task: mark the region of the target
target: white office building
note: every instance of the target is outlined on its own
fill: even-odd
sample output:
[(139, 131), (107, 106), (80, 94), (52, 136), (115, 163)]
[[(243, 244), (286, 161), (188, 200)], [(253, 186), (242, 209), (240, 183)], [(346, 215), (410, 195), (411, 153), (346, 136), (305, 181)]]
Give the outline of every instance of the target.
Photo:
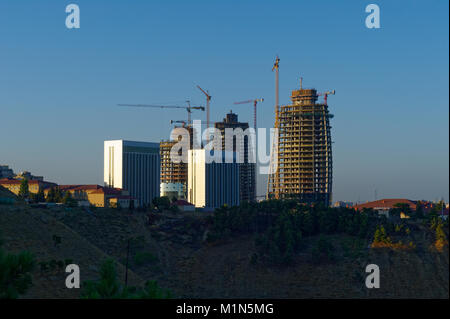
[(159, 143), (140, 142), (121, 140), (104, 141), (104, 182), (107, 187), (120, 188), (128, 191), (131, 196), (137, 199), (140, 205), (147, 205), (151, 203), (154, 198), (159, 196), (160, 190), (160, 164)]
[(207, 207), (212, 208), (219, 207), (225, 204), (229, 206), (234, 206), (239, 205), (240, 192), (239, 175), (240, 166), (236, 161), (236, 152), (222, 151), (222, 163), (212, 162), (210, 164), (206, 157), (207, 155), (204, 149), (197, 150), (189, 150), (188, 157), (188, 201), (197, 207)]

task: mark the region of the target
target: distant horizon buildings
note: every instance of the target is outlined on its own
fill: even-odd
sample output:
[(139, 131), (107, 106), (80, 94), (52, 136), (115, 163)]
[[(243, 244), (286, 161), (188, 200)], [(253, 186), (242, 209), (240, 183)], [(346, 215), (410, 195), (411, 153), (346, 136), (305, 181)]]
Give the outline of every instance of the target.
[(151, 204), (152, 200), (160, 195), (160, 160), (159, 143), (145, 142), (122, 140), (108, 140), (104, 142), (104, 182), (105, 186), (113, 188), (119, 188), (128, 191), (130, 196), (138, 200), (140, 206)]
[[(388, 217), (390, 216), (390, 211), (394, 208), (398, 207), (399, 204), (406, 206), (412, 211), (416, 211), (419, 206), (422, 209), (423, 213), (427, 214), (437, 208), (439, 204), (431, 201), (417, 200), (412, 200), (404, 198), (385, 198), (380, 200), (370, 201), (364, 203), (351, 206), (356, 210), (372, 209), (378, 212), (378, 214)], [(448, 218), (449, 210), (448, 206), (444, 201), (440, 211), (436, 211), (437, 214), (446, 219)], [(401, 218), (409, 218), (406, 213), (402, 213)]]
[(14, 170), (7, 165), (0, 165), (0, 179), (9, 178), (20, 179), (18, 180), (26, 179), (30, 181), (33, 180), (44, 181), (44, 177), (42, 176), (37, 176), (26, 170), (19, 173), (18, 174), (14, 173)]
[(0, 165), (0, 179), (5, 178), (11, 178), (15, 175), (13, 170), (7, 165)]

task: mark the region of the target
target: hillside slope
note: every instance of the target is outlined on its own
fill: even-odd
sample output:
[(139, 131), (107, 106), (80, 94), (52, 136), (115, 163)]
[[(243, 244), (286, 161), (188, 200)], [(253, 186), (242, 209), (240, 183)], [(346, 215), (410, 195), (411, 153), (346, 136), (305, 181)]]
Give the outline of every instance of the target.
[[(156, 221), (149, 222), (147, 213), (120, 211), (112, 209), (97, 209), (90, 213), (78, 208), (67, 211), (63, 208), (45, 210), (12, 208), (6, 212), (0, 207), (0, 228), (6, 239), (5, 249), (17, 251), (28, 248), (41, 259), (70, 258), (79, 263), (82, 270), (82, 280), (95, 278), (100, 262), (109, 256), (124, 265), (128, 245), (130, 239), (129, 261), (132, 280), (136, 283), (151, 279), (156, 280), (161, 287), (170, 289), (176, 297), (185, 298), (448, 298), (449, 278), (449, 262), (448, 245), (441, 253), (432, 248), (434, 234), (426, 227), (418, 223), (409, 222), (412, 233), (410, 237), (418, 247), (414, 250), (393, 250), (389, 248), (368, 248), (366, 243), (356, 245), (355, 237), (340, 234), (327, 236), (334, 246), (335, 260), (317, 263), (312, 260), (312, 251), (318, 240), (318, 236), (307, 237), (301, 251), (295, 255), (293, 264), (288, 266), (271, 265), (259, 260), (252, 260), (256, 250), (255, 242), (259, 239), (253, 235), (239, 235), (211, 242), (205, 240), (210, 227), (208, 220), (201, 214), (160, 214)], [(35, 273), (35, 287), (24, 297), (57, 298), (77, 297), (76, 293), (64, 288), (64, 282), (58, 278), (40, 277)], [(366, 289), (365, 284), (365, 266), (372, 263), (380, 266), (381, 280), (381, 289)], [(61, 247), (55, 249), (52, 239), (53, 234), (63, 237)], [(148, 256), (139, 262), (137, 257)], [(118, 273), (124, 274), (121, 265)]]
[[(423, 225), (410, 223), (411, 229), (415, 229), (411, 238), (418, 245), (414, 251), (393, 250), (388, 248), (368, 249), (367, 245), (350, 254), (344, 251), (344, 247), (353, 242), (353, 237), (342, 235), (334, 235), (329, 238), (333, 242), (337, 259), (333, 262), (316, 264), (311, 259), (312, 248), (319, 238), (314, 236), (307, 240), (306, 247), (296, 256), (293, 266), (271, 266), (260, 262), (252, 263), (251, 259), (256, 249), (255, 245), (256, 237), (249, 235), (234, 236), (226, 240), (209, 243), (204, 240), (209, 227), (202, 215), (176, 214), (164, 214), (150, 226), (146, 214), (112, 210), (99, 211), (92, 215), (57, 217), (63, 222), (119, 260), (124, 260), (126, 249), (125, 239), (130, 236), (141, 237), (145, 245), (140, 249), (157, 256), (157, 262), (146, 265), (136, 265), (131, 262), (131, 268), (144, 279), (156, 279), (161, 286), (172, 290), (175, 296), (185, 298), (395, 298), (448, 298), (449, 275), (448, 270), (449, 265), (448, 246), (442, 253), (429, 248), (434, 240), (434, 235)], [(382, 288), (369, 290), (365, 286), (365, 266), (373, 262), (380, 267)]]
[[(97, 279), (101, 263), (106, 259), (111, 257), (81, 236), (40, 209), (32, 209), (21, 206), (10, 206), (0, 205), (0, 235), (4, 241), (3, 248), (9, 252), (17, 252), (27, 250), (33, 254), (38, 262), (45, 261), (70, 259), (80, 267), (80, 273), (81, 281)], [(22, 297), (27, 298), (79, 298), (80, 289), (66, 289), (65, 284), (66, 273), (64, 271), (42, 272), (37, 264), (33, 274), (33, 287)], [(129, 283), (136, 285), (142, 283), (142, 279), (133, 272), (129, 272)], [(56, 248), (53, 239), (53, 235), (61, 237), (61, 244)], [(125, 272), (124, 267), (118, 263), (117, 270), (121, 277)], [(58, 214), (70, 213), (62, 211)]]
[(17, 197), (16, 195), (7, 189), (2, 186), (0, 186), (0, 198), (12, 198), (16, 199)]

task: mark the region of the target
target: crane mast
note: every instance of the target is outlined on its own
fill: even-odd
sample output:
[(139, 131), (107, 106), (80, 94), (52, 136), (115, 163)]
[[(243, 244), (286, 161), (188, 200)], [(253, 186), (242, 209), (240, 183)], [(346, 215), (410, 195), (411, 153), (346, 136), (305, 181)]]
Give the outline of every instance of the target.
[(210, 125), (210, 101), (212, 97), (209, 93), (210, 92), (206, 91), (203, 89), (198, 85), (197, 84), (197, 88), (206, 96), (206, 113), (207, 120), (206, 118), (207, 129), (209, 129)]
[(256, 99), (243, 101), (239, 102), (235, 102), (234, 105), (241, 104), (253, 103), (254, 111), (254, 126), (255, 132), (256, 134), (257, 126), (257, 103), (259, 102), (263, 102), (264, 100), (264, 98), (258, 98)]
[[(276, 147), (278, 142), (276, 139), (275, 132), (274, 130), (274, 135), (272, 139), (271, 153), (270, 158), (269, 177), (268, 175), (267, 185), (266, 198), (269, 199), (270, 187), (275, 190), (275, 198), (278, 198), (278, 194), (279, 174), (277, 168), (274, 174), (273, 169), (274, 157), (278, 155), (273, 153), (277, 152), (276, 151)], [(279, 64), (280, 60), (277, 55), (275, 62), (271, 71), (275, 71), (275, 126), (275, 131), (278, 127), (279, 123)]]

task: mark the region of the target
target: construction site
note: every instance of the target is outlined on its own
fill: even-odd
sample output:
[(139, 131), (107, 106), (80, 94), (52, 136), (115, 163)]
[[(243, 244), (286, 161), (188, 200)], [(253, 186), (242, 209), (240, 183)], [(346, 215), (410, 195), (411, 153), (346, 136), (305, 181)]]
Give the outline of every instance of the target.
[[(267, 182), (266, 199), (294, 198), (306, 203), (322, 203), (328, 206), (332, 199), (332, 145), (330, 120), (333, 116), (328, 109), (328, 96), (336, 94), (334, 90), (319, 92), (313, 88), (303, 88), (303, 81), (301, 77), (299, 89), (293, 90), (290, 97), (291, 103), (287, 105), (279, 105), (279, 58), (277, 57), (272, 69), (275, 73), (275, 120), (274, 127), (278, 132), (277, 136), (273, 136), (273, 143), (271, 147), (271, 164), (272, 170), (269, 174)], [(188, 184), (187, 161), (173, 162), (171, 158), (172, 147), (181, 140), (181, 134), (177, 134), (177, 128), (187, 129), (190, 135), (188, 150), (194, 148), (193, 138), (194, 134), (191, 118), (193, 111), (206, 111), (206, 122), (200, 122), (206, 124), (206, 128), (210, 128), (210, 106), (211, 96), (208, 91), (196, 86), (206, 98), (206, 106), (191, 106), (190, 101), (186, 101), (188, 106), (170, 105), (123, 104), (121, 106), (131, 106), (176, 109), (185, 109), (187, 113), (187, 120), (171, 120), (171, 124), (180, 123), (181, 125), (175, 126), (171, 139), (160, 141), (160, 156), (161, 160), (160, 177), (160, 194), (171, 198), (186, 199)], [(233, 151), (244, 153), (244, 163), (240, 164), (240, 201), (256, 201), (256, 164), (249, 160), (249, 152), (252, 147), (247, 138), (242, 145), (237, 145), (233, 139)], [(222, 137), (221, 146), (225, 150), (225, 128), (246, 130), (250, 125), (246, 122), (239, 122), (237, 114), (230, 112), (222, 122), (214, 122), (214, 127), (220, 131)], [(253, 104), (253, 126), (256, 132), (257, 126), (257, 104), (264, 101), (263, 97), (234, 103), (235, 104)], [(323, 102), (317, 101), (322, 96)]]
[[(295, 198), (306, 203), (315, 203), (320, 202), (328, 206), (332, 199), (332, 148), (330, 119), (334, 116), (328, 112), (327, 95), (335, 95), (335, 90), (319, 93), (314, 89), (304, 89), (300, 79), (300, 89), (291, 91), (291, 104), (278, 106), (278, 79), (279, 59), (277, 58), (273, 68), (276, 74), (275, 128), (278, 128), (278, 138), (273, 139), (276, 145), (272, 145), (272, 160), (276, 163), (277, 169), (269, 176), (267, 188), (267, 198)], [(318, 103), (319, 95), (324, 97), (323, 103)]]

